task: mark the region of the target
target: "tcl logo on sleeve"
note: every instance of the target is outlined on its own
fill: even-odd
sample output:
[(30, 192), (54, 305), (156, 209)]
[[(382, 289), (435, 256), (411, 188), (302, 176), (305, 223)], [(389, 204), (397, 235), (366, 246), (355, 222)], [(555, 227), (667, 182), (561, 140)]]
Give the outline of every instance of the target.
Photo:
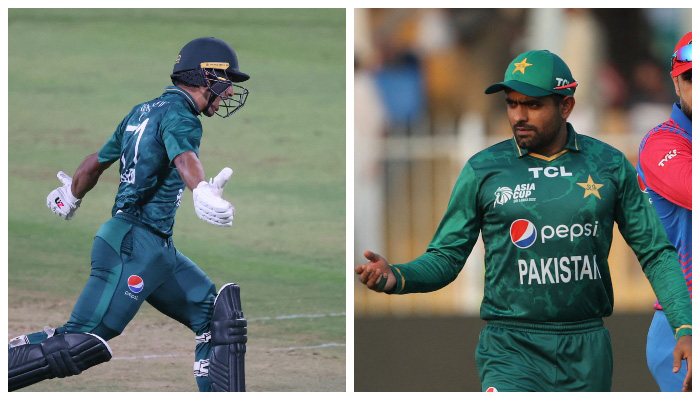
[(677, 155), (677, 151), (678, 150), (674, 149), (670, 151), (664, 156), (664, 158), (657, 164), (661, 167), (663, 167), (664, 166), (666, 162), (670, 161), (671, 159)]

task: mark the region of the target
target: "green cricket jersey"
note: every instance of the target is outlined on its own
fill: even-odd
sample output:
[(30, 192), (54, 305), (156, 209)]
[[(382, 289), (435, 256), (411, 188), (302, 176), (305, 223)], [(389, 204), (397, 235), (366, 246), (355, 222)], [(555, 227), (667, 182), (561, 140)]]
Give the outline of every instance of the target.
[[(620, 151), (598, 140), (577, 134), (568, 123), (568, 139), (564, 150), (548, 158), (519, 148), (513, 138), (494, 145), (478, 153), (467, 162), (456, 183), (446, 212), (426, 253), (409, 263), (391, 266), (398, 280), (393, 293), (427, 292), (437, 290), (454, 280), (462, 268), (480, 232), (485, 245), (485, 289), (480, 315), (484, 320), (505, 319), (548, 322), (569, 322), (609, 316), (613, 309), (613, 289), (607, 260), (613, 236), (613, 225), (616, 221), (621, 233), (638, 258), (674, 329), (691, 324), (691, 305), (675, 249), (671, 245), (647, 194), (640, 191), (634, 168)], [(690, 334), (690, 328), (682, 328), (677, 335)]]
[(168, 236), (172, 235), (175, 214), (180, 204), (182, 194), (186, 187), (172, 161), (178, 155), (187, 151), (194, 151), (197, 155), (203, 130), (199, 118), (199, 110), (194, 100), (185, 90), (170, 85), (160, 97), (138, 105), (125, 117), (113, 134), (98, 153), (99, 162), (107, 162), (120, 159), (120, 183), (111, 215), (120, 211), (134, 215), (143, 223), (158, 233)]

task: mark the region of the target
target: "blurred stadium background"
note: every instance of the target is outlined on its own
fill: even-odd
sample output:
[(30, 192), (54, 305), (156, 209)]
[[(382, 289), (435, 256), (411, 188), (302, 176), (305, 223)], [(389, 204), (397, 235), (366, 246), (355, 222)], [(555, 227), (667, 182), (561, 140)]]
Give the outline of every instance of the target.
[[(527, 49), (547, 49), (563, 57), (580, 85), (576, 92), (576, 107), (569, 121), (582, 134), (596, 137), (618, 148), (636, 165), (639, 141), (653, 127), (669, 118), (672, 102), (677, 101), (669, 75), (671, 55), (678, 39), (691, 29), (691, 9), (356, 9), (354, 17), (355, 199), (354, 264), (365, 262), (362, 253), (366, 248), (380, 253), (392, 262), (408, 262), (424, 252), (444, 212), (453, 185), (463, 165), (475, 152), (512, 136), (501, 95), (489, 96), (482, 92), (489, 84), (501, 81), (508, 62)], [(437, 293), (389, 296), (368, 291), (355, 278), (355, 390), (480, 390), (472, 353), (483, 322), (477, 318), (483, 291), (483, 245), (478, 243), (458, 279)], [(613, 390), (657, 390), (646, 368), (644, 348), (654, 295), (635, 257), (618, 232), (609, 258), (615, 293), (615, 314), (605, 322), (612, 334), (616, 363)], [(383, 379), (391, 383), (381, 389), (368, 383), (379, 366), (386, 372)]]

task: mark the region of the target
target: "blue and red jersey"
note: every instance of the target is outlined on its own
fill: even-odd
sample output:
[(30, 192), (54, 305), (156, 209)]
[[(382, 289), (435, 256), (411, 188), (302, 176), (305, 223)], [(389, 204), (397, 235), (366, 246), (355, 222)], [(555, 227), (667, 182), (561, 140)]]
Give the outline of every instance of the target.
[[(640, 187), (648, 193), (655, 208), (660, 217), (669, 239), (678, 251), (679, 261), (692, 299), (692, 122), (681, 110), (679, 103), (675, 103), (669, 120), (652, 129), (641, 142), (637, 170)], [(661, 310), (661, 307), (657, 301), (653, 308)]]

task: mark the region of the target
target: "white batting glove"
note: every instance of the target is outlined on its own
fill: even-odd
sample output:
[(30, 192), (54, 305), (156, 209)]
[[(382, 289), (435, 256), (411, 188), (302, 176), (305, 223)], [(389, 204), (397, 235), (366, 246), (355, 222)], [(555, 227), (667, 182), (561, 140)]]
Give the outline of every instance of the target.
[(198, 185), (193, 191), (193, 198), (195, 211), (199, 218), (213, 225), (223, 227), (232, 225), (235, 212), (235, 208), (227, 201), (221, 198), (223, 189), (233, 172), (230, 168), (224, 168), (216, 177), (210, 180), (210, 182), (202, 181)]
[(81, 200), (74, 197), (71, 191), (72, 178), (60, 170), (57, 176), (58, 178), (64, 185), (52, 191), (47, 197), (47, 205), (53, 213), (67, 220), (71, 220), (80, 204)]

